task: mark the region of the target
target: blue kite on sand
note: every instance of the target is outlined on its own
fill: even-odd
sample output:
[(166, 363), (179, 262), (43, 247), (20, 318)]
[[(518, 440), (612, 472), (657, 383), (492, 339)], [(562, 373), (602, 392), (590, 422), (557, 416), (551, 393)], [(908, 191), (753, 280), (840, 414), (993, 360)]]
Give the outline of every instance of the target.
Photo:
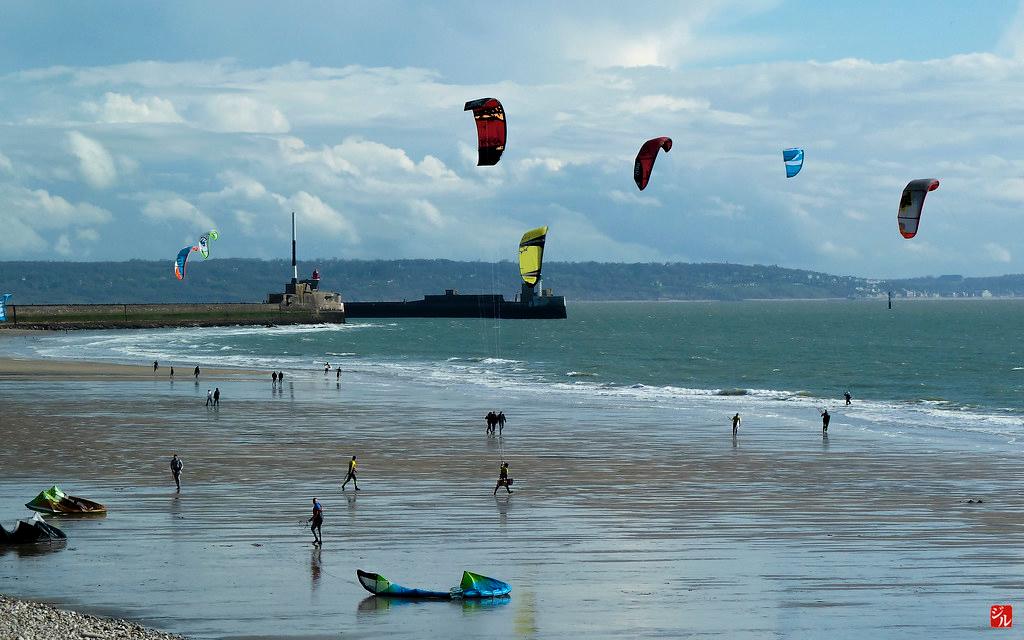
[(11, 298), (13, 294), (8, 293), (0, 295), (0, 322), (4, 322), (7, 320), (6, 309), (7, 302)]
[(505, 582), (470, 572), (464, 571), (462, 581), (458, 587), (454, 587), (447, 591), (432, 591), (405, 587), (392, 583), (386, 578), (379, 574), (357, 570), (357, 576), (362, 586), (371, 593), (377, 596), (398, 598), (432, 600), (475, 599), (503, 597), (508, 596), (512, 587)]

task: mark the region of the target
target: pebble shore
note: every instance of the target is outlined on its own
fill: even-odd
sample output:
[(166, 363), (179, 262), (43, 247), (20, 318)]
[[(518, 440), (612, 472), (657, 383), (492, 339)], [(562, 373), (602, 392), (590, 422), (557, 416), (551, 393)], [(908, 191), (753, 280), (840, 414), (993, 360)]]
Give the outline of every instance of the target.
[(77, 640), (81, 639), (97, 640), (185, 640), (184, 636), (163, 633), (150, 630), (127, 620), (97, 617), (60, 609), (48, 604), (20, 600), (0, 595), (0, 640)]

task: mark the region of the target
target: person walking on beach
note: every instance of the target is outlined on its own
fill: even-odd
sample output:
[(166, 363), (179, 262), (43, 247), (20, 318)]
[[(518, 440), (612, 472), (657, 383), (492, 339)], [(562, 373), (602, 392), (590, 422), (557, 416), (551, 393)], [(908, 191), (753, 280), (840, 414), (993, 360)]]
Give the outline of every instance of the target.
[(732, 430), (733, 436), (737, 435), (738, 429), (741, 423), (740, 413), (739, 415), (738, 411), (732, 418)]
[(181, 459), (177, 457), (176, 453), (174, 453), (170, 462), (170, 468), (176, 485), (176, 489), (180, 492), (180, 475), (183, 467), (183, 463)]
[(489, 434), (493, 432), (496, 421), (496, 416), (493, 411), (489, 411), (485, 418), (487, 426), (486, 433)]
[(325, 362), (324, 369), (324, 374), (327, 375), (327, 374), (331, 368), (331, 366), (329, 362)]
[(851, 405), (852, 396), (848, 390), (844, 392), (845, 403), (847, 407)]
[(342, 491), (344, 491), (349, 480), (353, 481), (356, 491), (360, 490), (358, 486), (356, 475), (357, 461), (354, 454), (348, 464), (348, 472), (345, 480), (342, 486)]
[(314, 545), (319, 547), (322, 543), (322, 539), (321, 528), (323, 520), (323, 510), (322, 506), (314, 496), (313, 501), (313, 509), (311, 518), (306, 521), (311, 524), (311, 531), (314, 536)]
[(510, 488), (513, 481), (508, 475), (508, 469), (509, 465), (504, 460), (501, 464), (499, 471), (499, 477), (495, 488), (491, 495), (496, 495), (498, 488), (504, 486), (509, 494), (513, 493)]
[(206, 402), (206, 406), (209, 407), (213, 402), (213, 397), (212, 390), (208, 389)]
[(278, 375), (276, 371), (272, 371), (272, 384), (276, 386), (278, 379)]
[(198, 379), (200, 375), (200, 367), (197, 365), (194, 370), (194, 376), (196, 381), (198, 382)]
[(499, 432), (499, 436), (502, 432), (506, 422), (506, 418), (503, 411), (499, 411), (496, 417), (496, 421), (498, 426)]
[(283, 382), (284, 375), (283, 371), (279, 371), (278, 374), (278, 380), (279, 382)]
[(154, 373), (156, 373), (159, 367), (158, 361), (154, 360), (153, 365), (153, 369)]
[(823, 435), (827, 435), (828, 428), (830, 420), (830, 415), (827, 410), (828, 409), (823, 409), (821, 416), (822, 418), (822, 431)]
[(336, 371), (336, 380), (340, 382), (340, 376), (341, 372), (340, 368), (337, 368)]
[(217, 388), (216, 388), (213, 395), (214, 405), (215, 407), (219, 407), (220, 393), (219, 387)]
[(174, 368), (172, 365), (170, 368), (169, 378), (170, 377), (172, 380), (174, 376)]

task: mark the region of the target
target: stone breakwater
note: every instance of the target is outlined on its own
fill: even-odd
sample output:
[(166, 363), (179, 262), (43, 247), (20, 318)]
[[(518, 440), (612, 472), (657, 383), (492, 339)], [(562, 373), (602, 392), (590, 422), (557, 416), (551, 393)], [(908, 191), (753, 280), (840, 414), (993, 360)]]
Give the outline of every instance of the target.
[(248, 325), (279, 325), (316, 323), (321, 322), (336, 323), (345, 322), (344, 308), (320, 310), (311, 306), (256, 303), (183, 303), (179, 304), (105, 304), (33, 305), (7, 305), (8, 321), (0, 324), (0, 329), (68, 330), (85, 329), (149, 328)]
[(0, 595), (0, 640), (76, 640), (80, 639), (121, 640), (187, 640), (182, 636), (153, 631), (127, 620), (97, 617), (60, 609), (48, 604), (23, 601)]

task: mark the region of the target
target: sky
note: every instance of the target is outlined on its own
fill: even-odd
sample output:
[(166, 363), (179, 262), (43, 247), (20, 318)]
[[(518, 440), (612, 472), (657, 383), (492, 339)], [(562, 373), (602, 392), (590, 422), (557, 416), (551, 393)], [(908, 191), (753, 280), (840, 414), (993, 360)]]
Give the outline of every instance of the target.
[[(290, 250), (290, 212), (297, 213), (301, 257), (376, 258), (516, 259), (518, 239), (526, 229), (549, 224), (546, 260), (770, 264), (869, 277), (1024, 273), (1023, 159), (1017, 137), (1024, 133), (1024, 10), (1019, 2), (865, 1), (855, 3), (767, 0), (693, 0), (689, 2), (323, 2), (25, 3), (1, 0), (0, 19), (0, 260), (168, 260), (210, 228), (221, 231), (210, 257), (285, 258)], [(463, 104), (481, 96), (501, 99), (508, 117), (508, 146), (497, 167), (476, 167), (476, 130)], [(896, 213), (902, 188), (915, 178), (938, 178), (942, 186), (928, 196), (918, 236), (907, 241), (897, 232)], [(672, 151), (659, 156), (648, 188), (640, 193), (633, 181), (633, 160), (643, 140), (671, 136)], [(797, 145), (807, 152), (803, 172), (786, 180), (781, 150)]]

